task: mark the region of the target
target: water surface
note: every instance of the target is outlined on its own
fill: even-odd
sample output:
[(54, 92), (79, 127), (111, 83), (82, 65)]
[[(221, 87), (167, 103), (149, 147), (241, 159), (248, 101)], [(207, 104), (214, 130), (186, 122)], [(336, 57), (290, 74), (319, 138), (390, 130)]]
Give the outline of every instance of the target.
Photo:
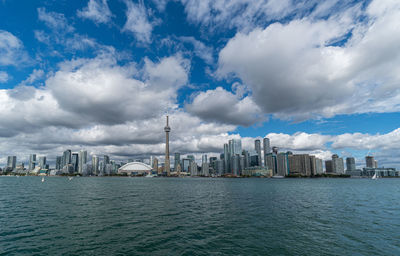
[(374, 181), (369, 179), (240, 179), (175, 178), (145, 178), (77, 177), (70, 181), (65, 177), (47, 177), (43, 184), (40, 177), (1, 177), (0, 179), (0, 255), (234, 255), (400, 255), (400, 179), (382, 179)]

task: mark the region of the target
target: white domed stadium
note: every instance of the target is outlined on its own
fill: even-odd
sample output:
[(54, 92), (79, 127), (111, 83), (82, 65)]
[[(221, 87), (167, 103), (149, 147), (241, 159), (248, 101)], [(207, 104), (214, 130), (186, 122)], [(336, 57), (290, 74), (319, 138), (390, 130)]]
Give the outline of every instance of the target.
[(151, 172), (152, 168), (151, 166), (141, 162), (131, 162), (124, 165), (118, 169), (118, 173), (120, 174), (124, 174), (125, 173), (128, 175), (143, 175), (148, 173)]

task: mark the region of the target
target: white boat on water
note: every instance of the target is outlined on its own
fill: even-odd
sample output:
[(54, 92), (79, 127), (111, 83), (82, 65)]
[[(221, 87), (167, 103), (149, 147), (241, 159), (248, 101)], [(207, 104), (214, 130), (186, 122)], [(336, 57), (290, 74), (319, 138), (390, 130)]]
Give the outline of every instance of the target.
[(69, 180), (72, 180), (74, 178), (72, 177), (68, 177)]
[(285, 177), (283, 176), (275, 175), (277, 176), (272, 176), (272, 178), (279, 179), (281, 179)]
[(45, 180), (43, 176), (41, 182), (44, 182)]
[(374, 180), (378, 179), (378, 177), (376, 173), (375, 173), (372, 178)]
[(148, 178), (152, 178), (158, 176), (154, 174), (149, 173), (144, 177)]

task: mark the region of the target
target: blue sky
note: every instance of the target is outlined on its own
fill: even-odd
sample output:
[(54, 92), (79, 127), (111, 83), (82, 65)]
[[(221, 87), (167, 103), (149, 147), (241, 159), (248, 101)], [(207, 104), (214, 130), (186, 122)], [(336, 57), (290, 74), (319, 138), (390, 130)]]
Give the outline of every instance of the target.
[(286, 150), (302, 153), (307, 152), (327, 160), (333, 152), (343, 156), (355, 156), (360, 167), (363, 163), (363, 156), (368, 153), (375, 155), (380, 164), (399, 167), (400, 139), (399, 123), (400, 95), (400, 20), (400, 3), (392, 0), (371, 1), (233, 0), (160, 0), (138, 1), (129, 0), (111, 1), (101, 0), (79, 1), (16, 1), (2, 0), (0, 4), (0, 105), (2, 105), (0, 131), (0, 160), (3, 164), (7, 155), (15, 153), (22, 162), (32, 152), (53, 158), (68, 147), (75, 151), (85, 147), (91, 154), (108, 154), (117, 159), (163, 153), (163, 117), (167, 112), (171, 117), (172, 134), (171, 141), (172, 151), (197, 154), (218, 154), (222, 149), (222, 144), (231, 138), (242, 138), (244, 146), (252, 150), (255, 138), (269, 137), (274, 145)]

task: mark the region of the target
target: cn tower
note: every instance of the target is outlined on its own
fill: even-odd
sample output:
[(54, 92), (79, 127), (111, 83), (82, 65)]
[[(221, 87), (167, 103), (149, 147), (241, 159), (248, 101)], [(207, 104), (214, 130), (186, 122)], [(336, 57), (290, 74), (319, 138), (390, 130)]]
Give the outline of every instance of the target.
[(165, 159), (165, 165), (164, 165), (167, 176), (170, 176), (170, 166), (169, 149), (169, 133), (171, 129), (169, 126), (168, 117), (167, 115), (166, 123), (166, 127), (165, 125), (164, 130), (166, 134), (166, 142)]

